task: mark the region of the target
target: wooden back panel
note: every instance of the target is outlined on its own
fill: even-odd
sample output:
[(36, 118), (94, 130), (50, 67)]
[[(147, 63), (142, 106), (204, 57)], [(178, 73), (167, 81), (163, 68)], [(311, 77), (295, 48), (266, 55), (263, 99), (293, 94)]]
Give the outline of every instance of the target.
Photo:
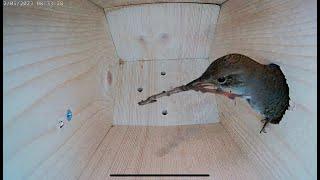
[(105, 11), (108, 21), (112, 38), (114, 42), (118, 56), (125, 61), (150, 60), (171, 60), (209, 58), (209, 45), (213, 38), (213, 33), (219, 12), (219, 6), (206, 4), (174, 3), (165, 3), (163, 4), (150, 4), (131, 7), (127, 7), (112, 11)]

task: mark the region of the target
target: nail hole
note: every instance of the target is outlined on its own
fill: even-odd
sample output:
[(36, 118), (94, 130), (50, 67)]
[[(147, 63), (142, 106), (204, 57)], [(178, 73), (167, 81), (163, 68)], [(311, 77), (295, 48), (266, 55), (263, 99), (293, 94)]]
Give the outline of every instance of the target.
[(138, 92), (142, 92), (143, 91), (143, 87), (142, 89), (141, 87), (137, 89)]
[(167, 39), (168, 38), (168, 34), (166, 33), (162, 33), (161, 36), (162, 39)]
[(167, 110), (163, 110), (162, 113), (162, 115), (167, 115), (168, 114)]
[(166, 75), (166, 72), (162, 71), (164, 72), (161, 72), (161, 74), (162, 76)]
[(59, 121), (59, 128), (62, 128), (64, 126), (64, 122), (63, 121)]

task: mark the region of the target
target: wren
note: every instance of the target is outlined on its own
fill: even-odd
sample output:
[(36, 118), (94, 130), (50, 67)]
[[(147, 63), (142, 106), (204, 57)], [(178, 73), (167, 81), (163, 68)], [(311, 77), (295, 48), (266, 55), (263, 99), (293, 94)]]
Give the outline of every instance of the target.
[(138, 103), (140, 105), (156, 102), (156, 99), (163, 96), (169, 96), (172, 94), (190, 90), (199, 91), (205, 93), (211, 93), (223, 95), (233, 100), (237, 97), (246, 99), (246, 100), (253, 109), (264, 117), (261, 121), (264, 123), (260, 132), (265, 132), (265, 128), (268, 123), (277, 124), (278, 125), (289, 106), (289, 88), (286, 79), (279, 66), (273, 63), (265, 65), (261, 64), (246, 56), (241, 54), (228, 54), (213, 61), (202, 75), (198, 78), (185, 85), (177, 87), (169, 91), (164, 91), (161, 93), (151, 96), (147, 99)]

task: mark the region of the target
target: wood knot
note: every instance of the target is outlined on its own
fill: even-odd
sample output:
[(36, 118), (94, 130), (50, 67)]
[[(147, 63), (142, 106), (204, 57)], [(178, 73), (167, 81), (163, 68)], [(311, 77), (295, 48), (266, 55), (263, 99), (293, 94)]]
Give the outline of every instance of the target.
[(124, 60), (120, 59), (119, 60), (119, 65), (123, 65), (124, 64)]

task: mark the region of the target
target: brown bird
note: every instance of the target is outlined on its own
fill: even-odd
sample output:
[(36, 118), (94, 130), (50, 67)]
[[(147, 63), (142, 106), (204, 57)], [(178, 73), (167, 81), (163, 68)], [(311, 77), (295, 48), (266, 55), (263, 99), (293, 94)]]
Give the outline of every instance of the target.
[(261, 121), (264, 123), (260, 132), (265, 132), (264, 129), (268, 123), (279, 124), (282, 118), (289, 106), (289, 88), (286, 82), (286, 79), (279, 66), (274, 64), (263, 65), (244, 55), (238, 54), (228, 54), (213, 61), (204, 73), (199, 77), (186, 85), (180, 86), (169, 91), (164, 91), (161, 93), (151, 96), (147, 99), (138, 103), (140, 105), (156, 102), (156, 99), (163, 96), (169, 96), (175, 93), (191, 90), (200, 91), (204, 93), (208, 92), (223, 95), (231, 99), (238, 97), (246, 99), (247, 101), (253, 109), (264, 117)]

